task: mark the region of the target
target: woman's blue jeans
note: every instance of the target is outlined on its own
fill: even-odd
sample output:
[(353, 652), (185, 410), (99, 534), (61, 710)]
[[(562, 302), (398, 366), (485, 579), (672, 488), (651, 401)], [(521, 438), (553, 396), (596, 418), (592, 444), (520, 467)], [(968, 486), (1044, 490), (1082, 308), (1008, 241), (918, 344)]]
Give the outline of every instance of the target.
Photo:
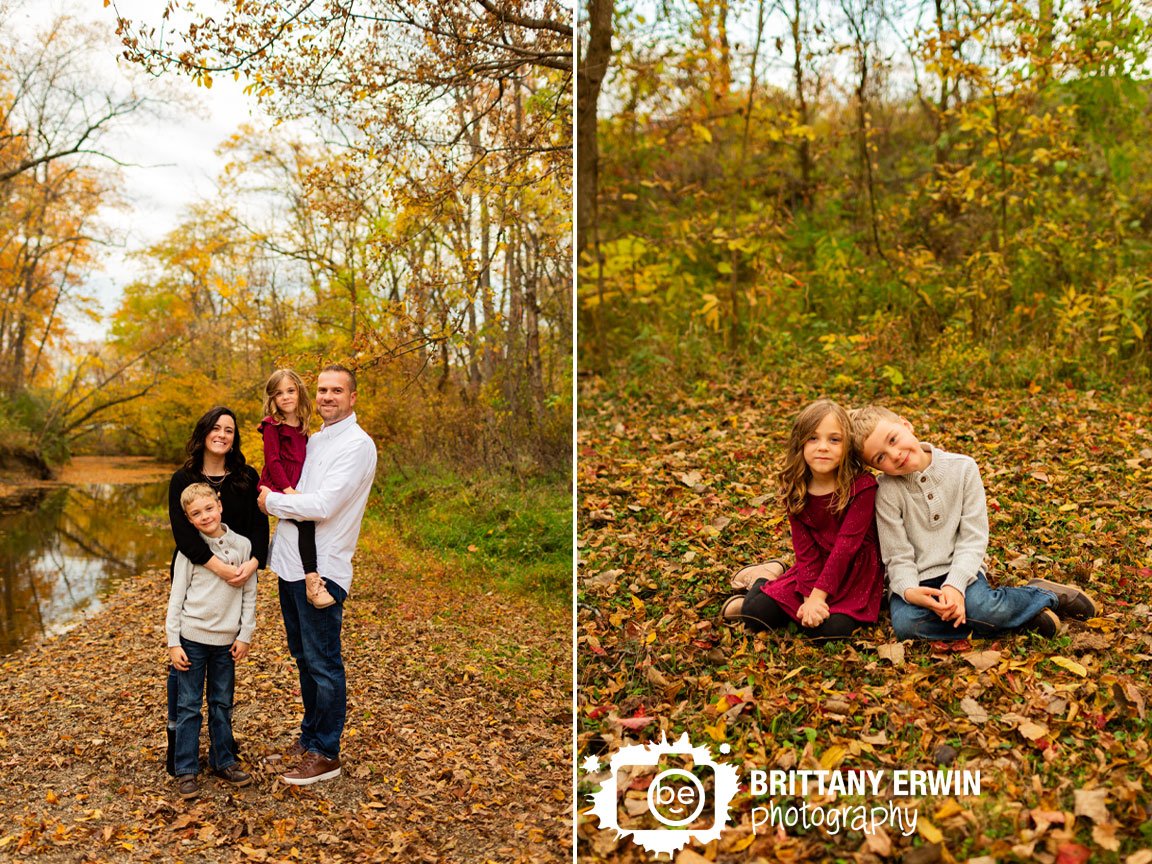
[[(945, 641), (974, 637), (987, 638), (998, 636), (1019, 629), (1030, 622), (1045, 608), (1055, 609), (1058, 604), (1056, 595), (1044, 589), (1026, 586), (992, 588), (981, 571), (965, 593), (966, 623), (956, 628), (953, 622), (943, 621), (933, 610), (907, 603), (902, 597), (893, 595), (890, 600), (890, 612), (897, 639), (917, 639)], [(941, 588), (946, 578), (947, 574), (921, 583), (922, 587)]]
[(237, 764), (236, 747), (232, 729), (232, 718), (234, 698), (235, 668), (229, 645), (223, 646), (206, 645), (181, 638), (181, 644), (191, 664), (188, 671), (176, 671), (176, 697), (174, 771), (177, 776), (199, 774), (199, 743), (202, 718), (201, 710), (204, 694), (207, 689), (208, 723), (210, 740), (209, 763), (212, 770), (222, 770)]
[(337, 759), (340, 749), (340, 741), (346, 718), (346, 677), (342, 658), (341, 639), (343, 605), (347, 595), (343, 588), (326, 579), (325, 585), (337, 603), (321, 610), (307, 602), (305, 580), (287, 581), (281, 578), (278, 583), (279, 597), (289, 651), (297, 663), (304, 713), (298, 741), (305, 750), (317, 752), (329, 759)]

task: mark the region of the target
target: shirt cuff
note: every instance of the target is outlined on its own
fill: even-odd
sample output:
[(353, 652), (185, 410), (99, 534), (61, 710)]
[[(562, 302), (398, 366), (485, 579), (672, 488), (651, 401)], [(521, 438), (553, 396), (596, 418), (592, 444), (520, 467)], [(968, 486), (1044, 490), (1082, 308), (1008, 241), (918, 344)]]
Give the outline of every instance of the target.
[(966, 589), (977, 580), (978, 572), (976, 573), (971, 573), (966, 576), (952, 572), (945, 580), (942, 587), (950, 586), (956, 589), (963, 595), (966, 593)]
[(280, 514), (275, 512), (276, 506), (285, 496), (285, 493), (270, 491), (265, 499), (265, 508), (269, 515), (275, 516), (279, 518), (283, 518)]
[(890, 572), (889, 577), (890, 580), (889, 585), (891, 594), (899, 597), (903, 600), (906, 591), (913, 588), (919, 587), (919, 581), (915, 575), (907, 574), (901, 574), (893, 576)]

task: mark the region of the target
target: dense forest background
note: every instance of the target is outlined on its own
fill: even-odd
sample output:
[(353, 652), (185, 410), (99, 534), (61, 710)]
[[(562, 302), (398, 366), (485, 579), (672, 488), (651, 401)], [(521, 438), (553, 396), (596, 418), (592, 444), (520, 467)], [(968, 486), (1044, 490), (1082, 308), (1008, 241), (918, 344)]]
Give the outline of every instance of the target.
[[(195, 419), (215, 403), (234, 406), (245, 429), (259, 421), (263, 382), (272, 369), (288, 364), (311, 380), (324, 362), (343, 361), (360, 373), (359, 418), (381, 444), (389, 467), (438, 462), (457, 469), (508, 468), (518, 473), (568, 473), (571, 435), (571, 29), (568, 11), (554, 3), (484, 7), (414, 2), (390, 22), (377, 5), (305, 7), (292, 16), (272, 4), (245, 2), (223, 6), (214, 19), (169, 7), (139, 21), (106, 2), (107, 25), (94, 28), (62, 16), (32, 36), (0, 33), (0, 395), (6, 407), (0, 418), (5, 449), (31, 451), (57, 462), (76, 452), (136, 453), (176, 459)], [(105, 209), (119, 197), (120, 165), (113, 141), (145, 111), (169, 110), (177, 136), (181, 106), (164, 105), (162, 82), (180, 74), (209, 89), (214, 77), (235, 77), (279, 124), (269, 131), (241, 130), (223, 146), (228, 161), (214, 188), (163, 241), (137, 253), (145, 276), (125, 285), (102, 339), (78, 340), (76, 322), (101, 315), (90, 282), (115, 234)], [(106, 52), (137, 72), (137, 86), (107, 82), (92, 72), (92, 52)]]
[[(1152, 449), (1148, 386), (1152, 369), (1152, 75), (1152, 8), (1145, 2), (950, 0), (588, 0), (582, 8), (577, 79), (577, 219), (580, 418), (578, 433), (577, 691), (578, 851), (582, 861), (646, 861), (641, 845), (609, 828), (655, 829), (652, 774), (613, 757), (630, 743), (688, 738), (744, 769), (958, 768), (983, 772), (981, 796), (919, 796), (907, 800), (922, 816), (915, 836), (752, 825), (752, 807), (807, 798), (739, 793), (718, 837), (677, 860), (1150, 861), (1146, 778), (1147, 702)], [(1077, 585), (1097, 598), (1099, 616), (1046, 641), (1020, 633), (953, 643), (899, 642), (884, 610), (877, 625), (825, 646), (783, 629), (761, 634), (720, 620), (733, 572), (794, 551), (775, 487), (789, 428), (803, 405), (822, 395), (849, 407), (879, 400), (907, 418), (922, 441), (973, 457), (981, 468), (991, 527), (985, 563), (994, 585), (1021, 584), (1035, 575)], [(612, 779), (620, 796), (614, 825), (588, 799)]]
[(1142, 2), (896, 2), (892, 0), (671, 0), (657, 4), (592, 0), (582, 9), (578, 107), (578, 298), (582, 371), (621, 369), (633, 388), (648, 386), (669, 361), (688, 373), (718, 374), (772, 366), (848, 388), (860, 383), (883, 391), (996, 385), (1043, 386), (1055, 381), (1083, 387), (1147, 381), (1152, 360), (1152, 168), (1149, 64), (1152, 8)]

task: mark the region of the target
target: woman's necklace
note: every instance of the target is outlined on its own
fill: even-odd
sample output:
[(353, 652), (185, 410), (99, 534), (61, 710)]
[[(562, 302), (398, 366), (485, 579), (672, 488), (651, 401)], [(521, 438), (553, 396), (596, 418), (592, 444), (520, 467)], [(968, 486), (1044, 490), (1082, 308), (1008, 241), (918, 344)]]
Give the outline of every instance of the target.
[(215, 479), (202, 471), (202, 476), (206, 482), (214, 488), (219, 489), (227, 478), (229, 472), (225, 470), (224, 474)]

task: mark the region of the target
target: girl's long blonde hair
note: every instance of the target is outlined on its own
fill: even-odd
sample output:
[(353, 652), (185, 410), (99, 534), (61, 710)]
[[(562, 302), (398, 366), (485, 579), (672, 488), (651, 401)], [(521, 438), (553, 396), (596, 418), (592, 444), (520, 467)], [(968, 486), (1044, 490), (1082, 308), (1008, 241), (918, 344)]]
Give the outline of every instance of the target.
[(843, 457), (836, 471), (833, 510), (838, 516), (847, 508), (851, 495), (852, 484), (863, 469), (851, 443), (852, 426), (848, 413), (836, 401), (821, 399), (810, 404), (801, 410), (792, 427), (782, 468), (777, 477), (780, 498), (788, 514), (797, 516), (804, 508), (811, 476), (810, 470), (804, 458), (804, 445), (827, 415), (832, 414), (840, 424), (843, 432)]
[(276, 369), (269, 377), (265, 385), (265, 396), (262, 413), (273, 418), (276, 423), (283, 423), (287, 421), (275, 402), (274, 395), (281, 382), (286, 378), (290, 379), (296, 386), (298, 393), (298, 398), (296, 415), (300, 425), (301, 430), (307, 433), (312, 410), (312, 405), (306, 391), (302, 380), (296, 372), (290, 369)]

